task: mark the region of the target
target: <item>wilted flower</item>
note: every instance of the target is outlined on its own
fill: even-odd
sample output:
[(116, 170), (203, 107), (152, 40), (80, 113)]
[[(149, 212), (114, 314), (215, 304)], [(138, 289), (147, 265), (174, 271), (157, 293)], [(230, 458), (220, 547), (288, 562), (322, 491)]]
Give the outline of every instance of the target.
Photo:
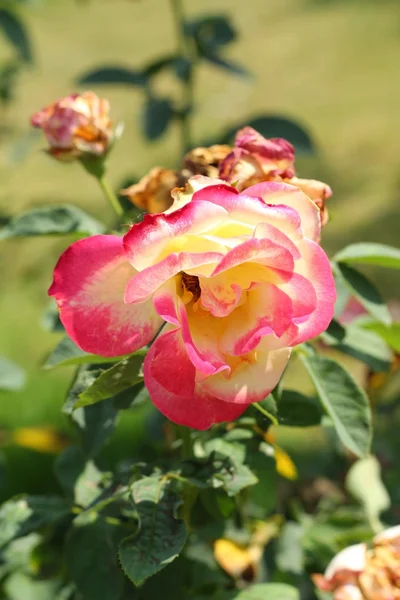
[(171, 189), (185, 184), (186, 180), (181, 175), (178, 171), (174, 171), (170, 169), (164, 169), (160, 167), (155, 167), (137, 183), (121, 191), (121, 195), (128, 197), (135, 206), (151, 214), (163, 212), (171, 206), (173, 201), (171, 194)]
[(326, 224), (328, 217), (325, 207), (325, 202), (332, 194), (331, 187), (319, 181), (296, 178), (294, 168), (295, 154), (294, 147), (286, 140), (279, 138), (267, 139), (251, 127), (244, 127), (236, 135), (234, 148), (219, 165), (219, 176), (230, 183), (234, 184), (237, 189), (242, 190), (261, 181), (281, 181), (297, 186), (316, 203), (321, 212), (322, 225)]
[(331, 561), (324, 575), (314, 575), (313, 580), (320, 590), (333, 592), (333, 600), (400, 600), (400, 526), (395, 526), (384, 531), (374, 537), (372, 548), (368, 548), (367, 544), (359, 544), (351, 546), (342, 551)]
[(203, 175), (214, 178), (219, 176), (219, 165), (231, 151), (231, 147), (227, 145), (213, 145), (209, 147), (198, 147), (190, 151), (184, 156), (183, 163), (183, 168), (188, 170), (193, 175)]
[(69, 161), (84, 155), (102, 156), (107, 150), (112, 139), (112, 123), (109, 117), (109, 104), (106, 99), (102, 99), (92, 92), (85, 92), (81, 94), (72, 94), (53, 103), (32, 116), (31, 121), (33, 126), (42, 129), (50, 147), (48, 151), (52, 156), (61, 161)]
[(217, 422), (232, 420), (241, 414), (250, 403), (260, 401), (276, 386), (289, 359), (292, 347), (314, 337), (326, 329), (333, 315), (335, 289), (328, 258), (317, 242), (320, 232), (320, 221), (317, 206), (296, 187), (276, 182), (261, 183), (241, 193), (224, 182), (198, 176), (191, 179), (185, 191), (175, 191), (175, 203), (166, 213), (146, 215), (142, 222), (134, 224), (123, 238), (113, 235), (103, 235), (86, 238), (71, 245), (59, 259), (49, 293), (55, 298), (60, 309), (60, 317), (70, 337), (85, 351), (105, 356), (116, 356), (132, 352), (148, 344), (158, 334), (144, 360), (144, 379), (152, 401), (172, 421), (202, 430)]
[(183, 186), (193, 175), (202, 175), (225, 180), (241, 192), (250, 186), (266, 181), (275, 181), (289, 183), (301, 189), (320, 209), (322, 226), (326, 224), (328, 217), (324, 202), (332, 195), (331, 187), (319, 181), (296, 178), (294, 166), (295, 154), (294, 147), (286, 140), (279, 138), (267, 139), (251, 127), (246, 127), (236, 133), (235, 144), (233, 148), (227, 145), (213, 145), (209, 147), (198, 147), (185, 154), (181, 170), (175, 171), (159, 168), (154, 169), (137, 184), (123, 191), (135, 205), (151, 213), (167, 210), (172, 205), (173, 188)]

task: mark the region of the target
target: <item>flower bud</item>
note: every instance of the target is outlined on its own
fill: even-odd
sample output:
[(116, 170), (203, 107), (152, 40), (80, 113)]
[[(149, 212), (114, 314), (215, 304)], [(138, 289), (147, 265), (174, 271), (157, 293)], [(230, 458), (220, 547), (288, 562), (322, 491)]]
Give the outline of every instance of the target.
[(106, 153), (113, 138), (112, 123), (109, 117), (109, 104), (106, 99), (102, 99), (92, 92), (85, 92), (81, 94), (73, 94), (59, 100), (31, 116), (31, 123), (34, 127), (41, 128), (50, 146), (48, 152), (56, 159), (62, 161), (69, 161), (86, 156), (100, 157)]

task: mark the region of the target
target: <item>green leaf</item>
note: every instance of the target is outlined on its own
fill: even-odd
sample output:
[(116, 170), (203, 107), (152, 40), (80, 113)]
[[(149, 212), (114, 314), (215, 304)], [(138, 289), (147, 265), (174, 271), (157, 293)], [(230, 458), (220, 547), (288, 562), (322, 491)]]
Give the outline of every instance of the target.
[(278, 568), (282, 571), (300, 575), (303, 573), (305, 561), (304, 552), (302, 545), (303, 530), (302, 526), (294, 522), (287, 522), (281, 530), (278, 540), (276, 556), (276, 561)]
[(96, 355), (87, 353), (82, 350), (67, 336), (65, 336), (60, 341), (48, 357), (43, 366), (46, 369), (50, 369), (62, 366), (78, 365), (83, 364), (102, 364), (120, 361), (124, 357), (103, 357)]
[(369, 453), (370, 449), (372, 432), (371, 413), (368, 399), (365, 393), (352, 377), (340, 364), (333, 360), (315, 355), (301, 357), (314, 385), (320, 400), (326, 411), (331, 418), (337, 433), (344, 446), (359, 457), (364, 457)]
[(185, 30), (186, 34), (194, 38), (198, 45), (202, 48), (206, 48), (212, 50), (216, 50), (223, 46), (232, 42), (236, 39), (237, 35), (236, 31), (228, 16), (222, 15), (214, 15), (190, 20), (185, 23)]
[(395, 352), (400, 354), (400, 323), (394, 323), (389, 326), (386, 326), (381, 323), (375, 322), (369, 322), (362, 325), (367, 331), (372, 331), (381, 337)]
[(293, 144), (298, 152), (314, 154), (316, 150), (313, 140), (307, 130), (299, 123), (286, 117), (269, 115), (265, 116), (260, 116), (251, 118), (239, 123), (227, 131), (222, 137), (222, 143), (231, 143), (235, 136), (238, 130), (246, 126), (250, 126), (254, 128), (266, 138), (275, 137), (283, 137)]
[(329, 345), (337, 344), (343, 340), (346, 334), (346, 329), (335, 319), (333, 318), (325, 332), (321, 336), (322, 340)]
[(346, 247), (337, 253), (334, 258), (335, 262), (361, 263), (381, 266), (383, 267), (399, 269), (400, 267), (400, 250), (386, 245), (375, 243), (356, 243)]
[(18, 52), (21, 59), (28, 63), (33, 63), (33, 57), (31, 45), (28, 33), (24, 24), (18, 15), (14, 12), (6, 8), (0, 8), (0, 27), (7, 39), (15, 48)]
[(56, 477), (67, 496), (74, 497), (75, 486), (80, 474), (84, 471), (86, 463), (86, 458), (81, 448), (77, 446), (69, 446), (59, 455), (57, 457), (54, 464), (54, 470)]
[(75, 501), (80, 506), (85, 507), (91, 504), (99, 495), (101, 491), (101, 485), (104, 479), (104, 475), (96, 466), (92, 461), (88, 461), (83, 471), (76, 480), (74, 492), (75, 492)]
[(26, 574), (20, 571), (17, 571), (7, 578), (4, 584), (4, 590), (7, 595), (7, 600), (55, 600), (57, 592), (60, 586), (60, 581), (57, 579), (50, 579), (42, 581), (31, 578)]
[(99, 375), (87, 389), (79, 394), (79, 400), (75, 403), (75, 408), (91, 405), (114, 396), (127, 389), (143, 381), (143, 376), (141, 372), (142, 366), (146, 351), (139, 351), (134, 354), (122, 360), (109, 369), (106, 370)]
[(114, 430), (118, 414), (118, 410), (114, 405), (114, 399), (110, 398), (102, 402), (77, 410), (82, 411), (82, 415), (74, 415), (74, 419), (78, 424), (82, 440), (82, 445), (86, 455), (90, 458), (95, 457), (103, 447), (106, 442)]
[(250, 469), (244, 464), (245, 454), (245, 448), (242, 444), (229, 442), (220, 438), (216, 438), (206, 442), (202, 450), (203, 457), (186, 461), (183, 466), (182, 475), (193, 485), (200, 488), (210, 487), (215, 488), (222, 488), (230, 496), (236, 496), (242, 489), (256, 484), (259, 480)]
[(375, 285), (370, 282), (363, 274), (345, 264), (338, 263), (337, 267), (346, 284), (354, 296), (355, 296), (368, 312), (378, 320), (387, 325), (390, 325), (391, 321), (391, 317), (388, 309)]
[(117, 556), (117, 549), (113, 539), (115, 527), (107, 524), (98, 518), (96, 521), (71, 528), (66, 541), (65, 549), (66, 563), (68, 572), (77, 589), (85, 600), (120, 600), (124, 584), (124, 580), (122, 572), (119, 568)]
[(139, 529), (135, 534), (124, 539), (121, 543), (119, 549), (119, 555), (122, 567), (126, 574), (137, 586), (142, 584), (145, 580), (161, 570), (177, 557), (182, 550), (187, 536), (186, 528), (183, 520), (176, 518), (176, 512), (182, 501), (170, 491), (165, 481), (158, 476), (144, 478), (134, 483), (132, 487), (132, 498), (139, 517)]
[(320, 423), (322, 416), (321, 408), (319, 403), (315, 398), (306, 396), (293, 390), (284, 389), (278, 403), (278, 420), (280, 424), (287, 426), (304, 427), (316, 425)]
[(23, 536), (44, 526), (54, 523), (70, 514), (69, 505), (64, 499), (56, 496), (49, 496), (45, 497), (37, 496), (27, 496), (23, 495), (9, 500), (0, 507), (0, 548), (15, 538)]
[(58, 235), (75, 234), (79, 236), (94, 235), (94, 234), (103, 233), (105, 229), (104, 225), (77, 207), (70, 205), (49, 205), (44, 207), (32, 210), (14, 217), (5, 227), (0, 230), (0, 240), (16, 237), (20, 237), (44, 235)]
[(209, 51), (202, 51), (202, 58), (206, 60), (215, 66), (219, 67), (233, 74), (249, 78), (251, 77), (251, 73), (244, 67), (230, 60), (225, 59), (217, 54), (213, 52)]
[(300, 600), (300, 595), (297, 589), (289, 585), (282, 583), (267, 583), (263, 584), (259, 584), (253, 585), (240, 592), (237, 596), (234, 597), (234, 600)]
[(0, 357), (0, 390), (15, 391), (22, 389), (25, 383), (25, 371), (20, 367), (14, 363), (10, 361), (4, 357)]
[(347, 491), (363, 505), (368, 518), (371, 524), (380, 525), (379, 518), (380, 513), (386, 510), (390, 507), (391, 503), (389, 495), (381, 479), (381, 467), (375, 456), (368, 456), (355, 462), (348, 471), (345, 483)]
[(146, 85), (146, 78), (142, 72), (133, 70), (118, 66), (110, 66), (106, 67), (100, 67), (92, 70), (80, 76), (77, 83), (80, 85), (97, 84), (104, 84), (127, 85), (137, 87), (141, 87)]
[(146, 99), (143, 111), (143, 116), (142, 120), (143, 132), (146, 138), (152, 141), (157, 139), (162, 136), (175, 116), (174, 110), (171, 101), (166, 98), (159, 98), (151, 97)]
[(370, 366), (373, 371), (380, 372), (387, 371), (391, 365), (393, 357), (392, 353), (385, 342), (374, 332), (362, 328), (355, 325), (349, 325), (345, 331), (345, 337), (342, 342), (332, 346), (336, 349), (354, 357)]
[(51, 299), (44, 312), (42, 316), (41, 323), (42, 327), (47, 331), (54, 333), (65, 333), (65, 329), (60, 319), (59, 314), (59, 310), (54, 300)]

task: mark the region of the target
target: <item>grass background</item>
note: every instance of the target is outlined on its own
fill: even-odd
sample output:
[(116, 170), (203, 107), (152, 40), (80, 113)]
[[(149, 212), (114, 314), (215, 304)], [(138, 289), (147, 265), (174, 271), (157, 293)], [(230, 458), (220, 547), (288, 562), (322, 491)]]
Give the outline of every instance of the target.
[[(197, 73), (193, 130), (195, 143), (249, 117), (262, 114), (287, 116), (299, 121), (310, 131), (319, 149), (318, 158), (299, 158), (298, 171), (302, 177), (319, 177), (331, 185), (335, 195), (330, 201), (331, 220), (324, 232), (323, 244), (330, 253), (354, 240), (375, 241), (398, 245), (400, 181), (400, 5), (397, 0), (251, 0), (186, 0), (187, 16), (222, 13), (229, 15), (239, 31), (239, 40), (227, 49), (227, 56), (246, 66), (253, 74), (251, 81), (203, 64)], [(22, 162), (14, 163), (11, 152), (14, 142), (27, 134), (30, 114), (55, 99), (76, 90), (76, 76), (96, 66), (115, 64), (137, 68), (175, 49), (174, 29), (168, 0), (98, 0), (76, 3), (64, 0), (51, 0), (24, 11), (23, 15), (31, 33), (36, 64), (20, 78), (15, 101), (1, 116), (0, 161), (0, 212), (13, 215), (23, 209), (52, 202), (73, 202), (96, 216), (109, 220), (113, 218), (94, 182), (76, 165), (63, 166), (47, 158), (40, 150), (44, 143), (36, 141)], [(41, 372), (40, 364), (58, 337), (43, 330), (40, 320), (47, 303), (46, 292), (57, 256), (71, 241), (66, 239), (8, 240), (0, 246), (0, 353), (22, 365), (28, 372), (27, 386), (19, 393), (0, 393), (0, 428), (51, 424), (65, 430), (66, 424), (60, 408), (72, 371)], [(135, 88), (97, 86), (94, 90), (110, 99), (114, 121), (125, 121), (125, 134), (111, 155), (110, 176), (116, 188), (125, 177), (142, 176), (153, 164), (176, 165), (179, 159), (179, 134), (174, 124), (160, 141), (148, 145), (139, 129), (143, 95)], [(50, 461), (27, 450), (7, 448), (7, 480), (3, 495), (22, 490), (43, 491), (51, 482)], [(144, 435), (138, 428), (135, 414), (123, 419), (121, 435), (134, 452)], [(399, 279), (395, 272), (376, 271), (375, 278), (387, 299), (398, 296)], [(167, 76), (157, 79), (156, 87), (160, 94), (179, 93), (174, 81)], [(0, 39), (0, 55), (7, 57), (11, 49)]]

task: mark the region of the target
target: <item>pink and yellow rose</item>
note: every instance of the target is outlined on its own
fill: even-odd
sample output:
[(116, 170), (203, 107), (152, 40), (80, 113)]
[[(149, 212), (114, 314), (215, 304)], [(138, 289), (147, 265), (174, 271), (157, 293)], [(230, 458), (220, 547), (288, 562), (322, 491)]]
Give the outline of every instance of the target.
[(364, 543), (349, 546), (338, 554), (327, 567), (324, 575), (317, 574), (313, 576), (314, 582), (320, 590), (332, 592), (334, 600), (400, 600), (400, 525), (385, 530), (374, 537), (371, 549)]
[(69, 161), (87, 155), (102, 156), (107, 150), (112, 139), (112, 123), (109, 117), (109, 104), (107, 100), (99, 98), (96, 94), (88, 91), (81, 94), (72, 94), (53, 103), (32, 116), (31, 121), (33, 126), (42, 129), (50, 147), (48, 151), (52, 156), (61, 161)]
[(71, 245), (58, 260), (49, 294), (55, 298), (60, 309), (60, 317), (70, 337), (85, 351), (105, 356), (117, 356), (132, 352), (153, 342), (144, 360), (144, 378), (150, 397), (159, 410), (174, 422), (198, 429), (205, 429), (216, 423), (235, 419), (252, 403), (262, 400), (276, 386), (289, 359), (292, 347), (316, 336), (325, 330), (333, 315), (335, 289), (328, 258), (317, 242), (320, 235), (320, 216), (317, 206), (295, 186), (274, 182), (260, 183), (241, 192), (222, 181), (199, 176), (191, 179), (185, 191), (175, 191), (175, 204), (165, 213), (146, 215), (142, 222), (133, 225), (123, 238), (115, 235), (100, 235), (81, 240)]

